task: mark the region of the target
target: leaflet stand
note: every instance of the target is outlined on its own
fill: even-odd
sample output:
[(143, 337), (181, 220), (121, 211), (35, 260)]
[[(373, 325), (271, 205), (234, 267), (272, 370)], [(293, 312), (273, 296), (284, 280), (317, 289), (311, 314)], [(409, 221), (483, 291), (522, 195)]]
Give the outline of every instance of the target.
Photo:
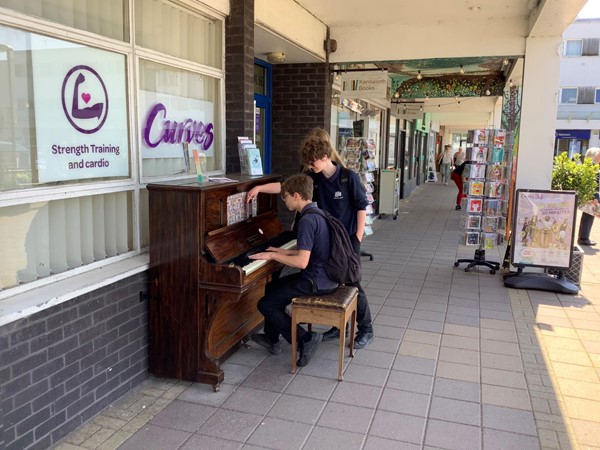
[(504, 276), (504, 286), (517, 289), (530, 289), (546, 291), (574, 295), (579, 292), (578, 286), (568, 280), (564, 277), (564, 273), (560, 270), (558, 277), (543, 273), (523, 273), (523, 267), (518, 267), (516, 273), (511, 273)]
[(469, 272), (472, 267), (479, 266), (485, 266), (491, 269), (489, 274), (495, 274), (496, 270), (499, 270), (500, 266), (500, 263), (494, 261), (490, 261), (485, 259), (485, 249), (479, 248), (475, 250), (475, 254), (473, 259), (458, 259), (454, 264), (455, 267), (457, 267), (462, 263), (468, 263), (467, 267), (464, 268), (465, 272)]

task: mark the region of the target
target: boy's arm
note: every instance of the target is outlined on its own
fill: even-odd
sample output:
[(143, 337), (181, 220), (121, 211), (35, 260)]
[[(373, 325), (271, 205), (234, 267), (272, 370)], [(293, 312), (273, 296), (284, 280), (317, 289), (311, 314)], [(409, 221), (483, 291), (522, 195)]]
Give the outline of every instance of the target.
[(288, 266), (301, 269), (305, 269), (307, 266), (310, 258), (311, 252), (307, 250), (295, 250), (296, 254), (284, 254), (279, 252), (271, 251), (262, 252), (254, 254), (249, 256), (250, 259), (273, 260), (277, 261)]
[(249, 202), (253, 199), (256, 198), (259, 193), (263, 193), (278, 194), (281, 192), (281, 183), (277, 182), (272, 182), (274, 183), (269, 183), (253, 187), (247, 194), (247, 202)]

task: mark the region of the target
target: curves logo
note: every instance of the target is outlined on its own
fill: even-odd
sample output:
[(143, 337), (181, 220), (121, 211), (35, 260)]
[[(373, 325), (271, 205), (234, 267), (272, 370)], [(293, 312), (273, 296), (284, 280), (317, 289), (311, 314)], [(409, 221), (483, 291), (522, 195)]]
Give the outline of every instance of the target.
[(85, 134), (92, 134), (101, 129), (105, 122), (108, 114), (108, 94), (104, 82), (98, 73), (91, 67), (84, 65), (79, 65), (70, 69), (63, 81), (61, 93), (63, 110), (68, 121), (78, 131)]

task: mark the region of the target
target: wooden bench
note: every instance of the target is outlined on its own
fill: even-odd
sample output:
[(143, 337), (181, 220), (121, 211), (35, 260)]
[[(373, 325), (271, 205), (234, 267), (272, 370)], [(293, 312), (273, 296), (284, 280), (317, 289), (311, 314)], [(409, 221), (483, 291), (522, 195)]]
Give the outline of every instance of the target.
[(292, 299), (292, 368), (291, 373), (296, 373), (297, 347), (297, 324), (308, 323), (310, 331), (312, 324), (318, 324), (334, 326), (340, 329), (339, 366), (338, 380), (343, 381), (343, 366), (345, 342), (345, 325), (351, 318), (350, 331), (350, 357), (354, 357), (354, 344), (358, 291), (357, 287), (340, 286), (333, 293), (325, 295), (305, 296), (297, 297)]

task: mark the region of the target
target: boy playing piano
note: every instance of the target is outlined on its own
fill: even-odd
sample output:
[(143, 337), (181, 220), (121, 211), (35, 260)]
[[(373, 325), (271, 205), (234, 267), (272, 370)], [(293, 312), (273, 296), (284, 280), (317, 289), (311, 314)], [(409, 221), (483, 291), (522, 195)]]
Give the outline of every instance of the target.
[[(252, 340), (276, 355), (282, 354), (282, 345), (279, 339), (280, 335), (291, 344), (291, 319), (285, 310), (294, 297), (305, 295), (320, 295), (333, 292), (339, 285), (328, 277), (324, 264), (329, 257), (329, 231), (327, 223), (324, 218), (317, 214), (301, 214), (307, 210), (318, 206), (312, 201), (313, 191), (313, 180), (305, 175), (293, 175), (281, 185), (282, 199), (289, 210), (301, 213), (297, 225), (297, 249), (291, 250), (269, 247), (267, 251), (248, 256), (252, 259), (274, 260), (289, 266), (301, 269), (300, 272), (275, 280), (267, 285), (265, 295), (258, 303), (258, 309), (265, 318), (264, 332), (250, 336)], [(297, 366), (307, 366), (322, 339), (322, 335), (316, 332), (308, 332), (298, 325), (297, 337), (300, 354)]]

